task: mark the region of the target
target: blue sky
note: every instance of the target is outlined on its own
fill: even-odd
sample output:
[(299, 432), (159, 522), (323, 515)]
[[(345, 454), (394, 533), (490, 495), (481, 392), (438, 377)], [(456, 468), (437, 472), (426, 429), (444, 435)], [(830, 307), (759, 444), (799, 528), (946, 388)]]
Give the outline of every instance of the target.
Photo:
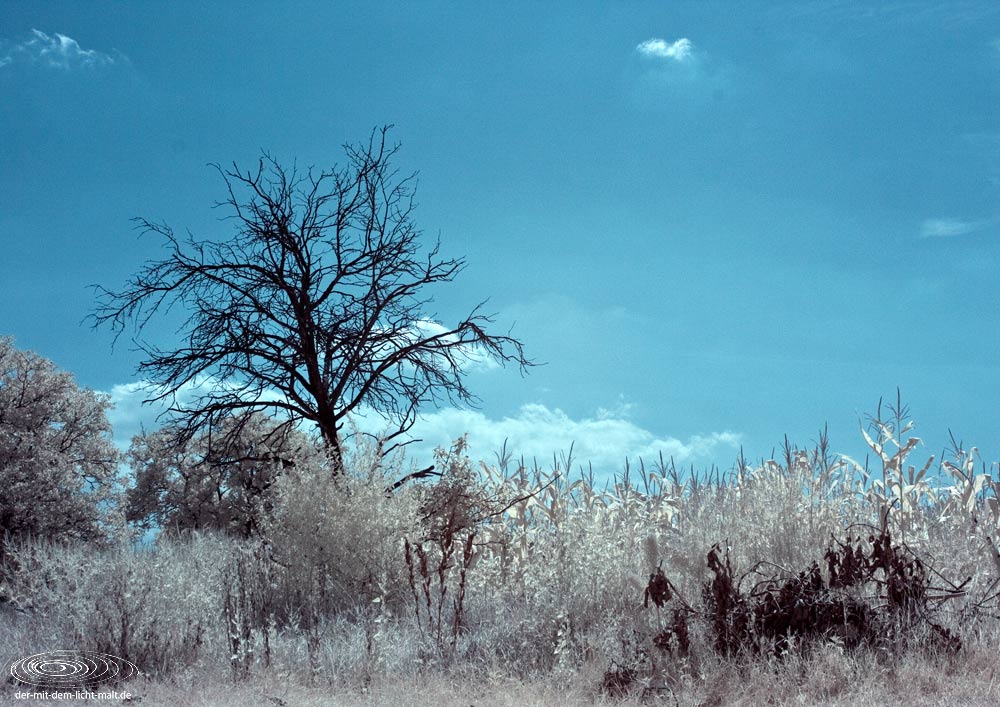
[[(627, 456), (672, 454), (685, 463), (730, 466), (741, 444), (749, 458), (768, 457), (784, 436), (806, 446), (828, 422), (835, 450), (863, 456), (858, 420), (900, 387), (930, 453), (939, 454), (951, 430), (991, 461), (1000, 458), (998, 279), (1000, 258), (1000, 14), (994, 2), (854, 3), (516, 3), (304, 4), (32, 2), (0, 4), (0, 330), (70, 371), (86, 386), (115, 393), (117, 436), (124, 441), (150, 413), (138, 410), (134, 353), (80, 323), (94, 304), (90, 283), (118, 287), (147, 259), (160, 255), (158, 241), (138, 238), (128, 219), (139, 215), (205, 236), (225, 231), (212, 204), (225, 195), (209, 162), (251, 164), (263, 147), (282, 160), (324, 166), (342, 159), (341, 146), (388, 122), (403, 146), (398, 165), (421, 172), (416, 222), (451, 255), (466, 255), (469, 265), (456, 283), (437, 292), (435, 314), (446, 324), (484, 298), (543, 365), (524, 378), (505, 370), (471, 370), (468, 383), (484, 400), (479, 411), (431, 410), (419, 429), (430, 445), (470, 431), (474, 453), (487, 458), (505, 436), (518, 452), (548, 458), (575, 440), (578, 458), (609, 472)], [(156, 341), (169, 345), (174, 333), (164, 325)]]

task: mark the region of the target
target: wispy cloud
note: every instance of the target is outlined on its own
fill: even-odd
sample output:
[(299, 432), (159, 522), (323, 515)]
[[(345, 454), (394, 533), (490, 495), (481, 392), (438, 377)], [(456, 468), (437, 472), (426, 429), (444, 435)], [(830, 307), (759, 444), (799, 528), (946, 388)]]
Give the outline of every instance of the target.
[[(159, 429), (168, 420), (167, 412), (173, 403), (182, 407), (194, 404), (200, 396), (228, 387), (238, 389), (234, 384), (222, 383), (211, 377), (200, 377), (182, 385), (173, 396), (146, 404), (144, 400), (151, 400), (162, 394), (166, 390), (144, 380), (115, 385), (107, 392), (114, 407), (107, 414), (112, 427), (113, 442), (124, 451), (129, 447), (132, 437), (142, 432)], [(262, 394), (256, 395), (253, 399), (268, 401), (283, 401), (287, 400), (278, 391), (266, 390)]]
[(986, 220), (970, 221), (948, 217), (923, 220), (919, 233), (924, 238), (945, 238), (966, 235), (981, 231), (993, 225), (994, 221)]
[(163, 404), (157, 405), (143, 405), (143, 401), (155, 394), (155, 389), (145, 381), (129, 383), (114, 385), (110, 391), (106, 391), (114, 407), (108, 413), (108, 419), (112, 426), (113, 441), (121, 450), (128, 450), (132, 437), (146, 430), (155, 430), (162, 424), (157, 418), (168, 406)]
[(91, 68), (112, 65), (124, 59), (123, 55), (117, 52), (113, 55), (81, 47), (78, 41), (69, 36), (58, 33), (50, 35), (34, 28), (29, 39), (5, 48), (0, 44), (0, 68), (15, 63), (24, 62), (59, 70), (69, 70), (79, 68)]
[(636, 50), (640, 55), (652, 59), (660, 59), (681, 62), (691, 61), (694, 57), (694, 44), (687, 38), (681, 38), (671, 42), (661, 38), (651, 38), (637, 45)]

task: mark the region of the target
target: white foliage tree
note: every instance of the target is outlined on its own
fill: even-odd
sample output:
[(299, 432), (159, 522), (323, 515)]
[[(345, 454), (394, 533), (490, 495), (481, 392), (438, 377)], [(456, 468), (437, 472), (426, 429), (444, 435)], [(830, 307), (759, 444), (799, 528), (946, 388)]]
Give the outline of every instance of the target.
[(111, 426), (105, 413), (112, 406), (107, 396), (77, 386), (71, 374), (57, 370), (52, 362), (32, 352), (18, 350), (10, 337), (0, 337), (0, 560), (4, 557), (6, 543), (29, 537), (57, 540), (99, 540), (115, 527), (119, 517), (117, 499), (121, 489), (118, 468), (120, 456), (111, 439)]

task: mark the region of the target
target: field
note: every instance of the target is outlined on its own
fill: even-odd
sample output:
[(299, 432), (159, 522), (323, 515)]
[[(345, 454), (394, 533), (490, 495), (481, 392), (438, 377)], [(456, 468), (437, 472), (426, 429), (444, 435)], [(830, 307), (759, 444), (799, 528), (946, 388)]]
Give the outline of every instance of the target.
[[(4, 652), (21, 655), (68, 648), (105, 652), (133, 662), (145, 675), (122, 685), (144, 706), (497, 705), (639, 704), (698, 705), (983, 705), (1000, 703), (998, 628), (1000, 483), (971, 450), (955, 444), (949, 460), (916, 458), (920, 445), (906, 421), (875, 419), (864, 434), (878, 465), (867, 470), (831, 454), (825, 435), (813, 450), (786, 444), (777, 460), (738, 461), (728, 472), (681, 470), (665, 459), (628, 464), (604, 487), (570, 458), (555, 458), (548, 468), (526, 468), (501, 452), (493, 465), (472, 463), (461, 441), (437, 458), (445, 474), (433, 484), (413, 483), (387, 495), (385, 486), (399, 471), (372, 448), (356, 449), (349, 479), (335, 482), (302, 468), (287, 474), (268, 524), (256, 538), (236, 539), (206, 533), (166, 534), (149, 547), (123, 543), (102, 548), (23, 543), (15, 549), (16, 570), (4, 586), (0, 631)], [(45, 704), (46, 700), (13, 701), (16, 687), (4, 686), (10, 703)]]

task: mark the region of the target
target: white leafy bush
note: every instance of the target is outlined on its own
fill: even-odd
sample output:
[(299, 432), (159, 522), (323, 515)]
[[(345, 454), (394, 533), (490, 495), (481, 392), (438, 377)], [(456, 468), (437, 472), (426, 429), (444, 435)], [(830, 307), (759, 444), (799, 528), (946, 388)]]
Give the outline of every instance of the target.
[(15, 596), (26, 598), (27, 607), (48, 619), (66, 639), (68, 647), (106, 652), (134, 662), (148, 673), (171, 669), (196, 662), (204, 645), (219, 628), (219, 570), (229, 552), (228, 543), (219, 538), (195, 535), (184, 539), (163, 540), (156, 547), (138, 549), (125, 545), (96, 550), (85, 545), (59, 545), (44, 541), (22, 542), (11, 550), (20, 569), (13, 580)]
[(277, 483), (277, 502), (274, 514), (265, 531), (279, 578), (281, 599), (291, 613), (307, 608), (327, 617), (346, 611), (369, 606), (376, 597), (392, 607), (399, 607), (405, 594), (404, 568), (402, 564), (402, 541), (415, 524), (417, 500), (413, 488), (387, 495), (385, 490), (392, 480), (392, 467), (384, 465), (376, 445), (361, 447), (348, 461), (346, 473), (333, 478), (321, 456), (306, 460), (287, 470)]

